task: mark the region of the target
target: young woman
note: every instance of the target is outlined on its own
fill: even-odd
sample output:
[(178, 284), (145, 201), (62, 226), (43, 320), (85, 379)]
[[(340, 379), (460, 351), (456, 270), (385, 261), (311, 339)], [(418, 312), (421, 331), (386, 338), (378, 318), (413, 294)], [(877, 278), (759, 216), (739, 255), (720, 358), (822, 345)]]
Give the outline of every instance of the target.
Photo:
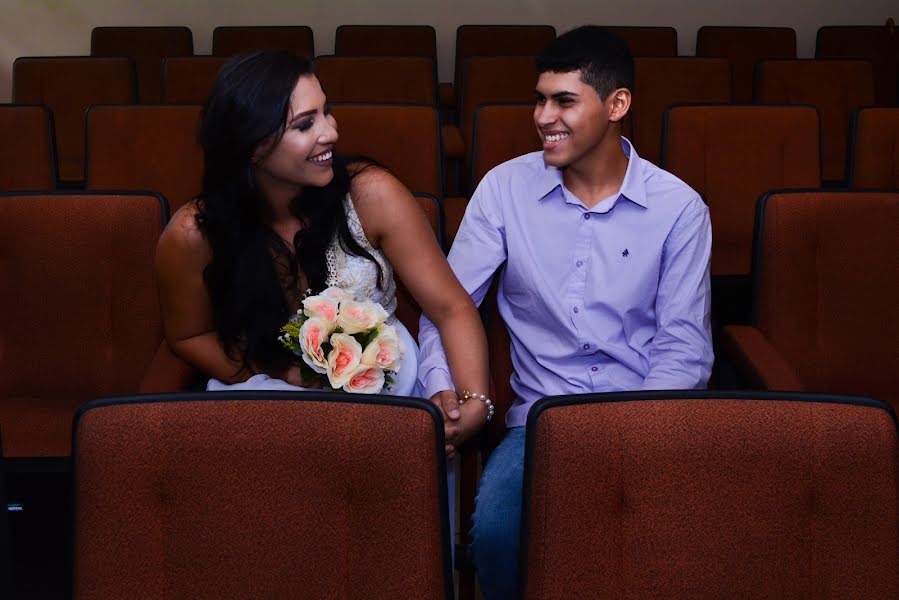
[[(421, 395), (415, 388), (418, 355), (415, 341), (392, 315), (396, 305), (394, 275), (395, 271), (440, 332), (454, 381), (468, 390), (487, 390), (488, 381), (485, 337), (476, 308), (449, 268), (424, 216), (410, 192), (387, 170), (366, 162), (344, 163), (333, 153), (338, 140), (337, 127), (310, 62), (289, 52), (261, 52), (235, 58), (222, 69), (205, 107), (199, 134), (205, 154), (203, 189), (197, 199), (178, 210), (158, 242), (157, 268), (166, 338), (174, 352), (209, 376), (209, 388), (289, 389), (306, 386), (298, 362), (278, 342), (279, 328), (299, 309), (305, 290), (317, 293), (333, 285), (383, 304), (407, 346), (394, 394)], [(473, 402), (441, 407), (446, 418), (447, 454), (481, 425), (487, 410)]]

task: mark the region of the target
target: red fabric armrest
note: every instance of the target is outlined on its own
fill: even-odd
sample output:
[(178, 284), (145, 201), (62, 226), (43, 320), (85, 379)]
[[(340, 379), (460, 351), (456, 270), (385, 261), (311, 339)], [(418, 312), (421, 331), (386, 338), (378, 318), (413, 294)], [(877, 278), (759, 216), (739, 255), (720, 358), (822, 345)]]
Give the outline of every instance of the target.
[(465, 157), (466, 149), (466, 145), (459, 127), (454, 125), (442, 125), (443, 151), (445, 159), (450, 160), (460, 160)]
[(803, 391), (804, 388), (797, 373), (763, 334), (755, 327), (734, 325), (725, 327), (721, 339), (721, 346), (724, 352), (733, 362), (737, 370), (746, 381), (748, 386), (769, 390), (788, 391)]
[(453, 84), (450, 82), (441, 82), (438, 87), (439, 105), (442, 110), (454, 110), (456, 106), (456, 102)]
[(188, 389), (196, 371), (192, 366), (174, 354), (166, 342), (162, 341), (153, 359), (142, 377), (139, 388), (139, 393), (164, 393), (184, 391)]

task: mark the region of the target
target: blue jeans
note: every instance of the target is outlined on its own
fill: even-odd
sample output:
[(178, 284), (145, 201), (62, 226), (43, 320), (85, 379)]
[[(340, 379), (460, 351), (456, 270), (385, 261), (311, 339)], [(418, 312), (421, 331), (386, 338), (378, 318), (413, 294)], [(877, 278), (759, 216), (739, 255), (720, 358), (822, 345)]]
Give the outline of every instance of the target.
[(479, 583), (485, 600), (503, 600), (516, 598), (519, 582), (519, 550), (525, 435), (525, 427), (510, 428), (504, 439), (489, 457), (479, 484), (472, 529), (472, 559), (478, 574)]

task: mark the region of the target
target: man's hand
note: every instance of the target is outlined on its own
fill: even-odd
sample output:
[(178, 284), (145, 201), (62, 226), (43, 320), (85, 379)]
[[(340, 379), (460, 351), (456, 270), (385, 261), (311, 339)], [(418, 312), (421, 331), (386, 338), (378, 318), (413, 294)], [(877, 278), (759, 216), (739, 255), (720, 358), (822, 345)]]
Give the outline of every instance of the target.
[(455, 458), (456, 446), (453, 441), (457, 438), (460, 430), (460, 425), (459, 420), (461, 416), (458, 394), (451, 390), (445, 390), (432, 395), (431, 400), (438, 409), (439, 409), (444, 420), (445, 432), (445, 450), (447, 459)]

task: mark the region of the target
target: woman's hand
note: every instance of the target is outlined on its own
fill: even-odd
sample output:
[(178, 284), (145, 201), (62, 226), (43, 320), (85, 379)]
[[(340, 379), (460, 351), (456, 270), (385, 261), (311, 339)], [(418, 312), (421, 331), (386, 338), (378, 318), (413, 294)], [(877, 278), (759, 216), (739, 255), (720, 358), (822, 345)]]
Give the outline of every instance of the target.
[(324, 383), (322, 377), (317, 375), (310, 378), (304, 378), (303, 374), (303, 370), (299, 364), (293, 364), (279, 377), (287, 383), (298, 387), (315, 388), (324, 388)]
[(431, 397), (431, 401), (440, 411), (444, 421), (445, 447), (445, 452), (448, 459), (455, 457), (455, 446), (450, 442), (459, 434), (460, 420), (461, 415), (458, 395), (453, 390), (445, 390), (436, 393)]
[(448, 458), (453, 458), (460, 447), (479, 432), (483, 427), (487, 421), (488, 410), (486, 406), (483, 402), (476, 400), (468, 400), (461, 407), (461, 416), (457, 422), (457, 432), (452, 440), (453, 452)]

